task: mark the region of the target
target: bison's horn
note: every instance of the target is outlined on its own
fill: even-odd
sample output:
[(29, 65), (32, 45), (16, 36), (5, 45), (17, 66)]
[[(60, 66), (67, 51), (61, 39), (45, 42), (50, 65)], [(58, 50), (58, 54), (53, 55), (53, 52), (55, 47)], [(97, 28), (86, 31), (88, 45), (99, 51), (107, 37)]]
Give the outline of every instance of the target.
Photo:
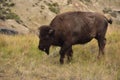
[(53, 28), (52, 30), (51, 28), (49, 31), (49, 34), (53, 34), (54, 32)]

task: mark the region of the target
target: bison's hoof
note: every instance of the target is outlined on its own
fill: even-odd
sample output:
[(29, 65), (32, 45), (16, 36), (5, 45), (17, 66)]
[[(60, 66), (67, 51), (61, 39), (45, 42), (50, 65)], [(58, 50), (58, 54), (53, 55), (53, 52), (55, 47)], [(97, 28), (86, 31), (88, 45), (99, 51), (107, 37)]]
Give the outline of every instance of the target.
[(64, 63), (63, 59), (60, 59), (60, 64), (64, 64)]

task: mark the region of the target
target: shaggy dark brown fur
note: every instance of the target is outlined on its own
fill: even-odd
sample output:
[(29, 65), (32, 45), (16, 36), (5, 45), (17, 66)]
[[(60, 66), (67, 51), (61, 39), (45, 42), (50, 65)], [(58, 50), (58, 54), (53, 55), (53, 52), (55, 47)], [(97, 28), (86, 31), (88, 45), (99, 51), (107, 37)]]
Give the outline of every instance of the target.
[(81, 12), (77, 11), (79, 12), (69, 12), (58, 15), (51, 21), (50, 25), (44, 25), (39, 28), (40, 29), (40, 33), (39, 38), (40, 38), (39, 49), (45, 51), (48, 55), (49, 53), (49, 49), (51, 45), (59, 46), (61, 47), (60, 52), (60, 63), (63, 64), (64, 62), (65, 53), (68, 57), (69, 62), (70, 61), (72, 57), (73, 52), (72, 47), (72, 45), (79, 44), (84, 44), (90, 41), (94, 38), (98, 41), (99, 50), (99, 54), (98, 56), (99, 58), (100, 54), (104, 54), (104, 48), (106, 43), (106, 39), (105, 36), (108, 25), (108, 23), (112, 24), (112, 20), (111, 19), (109, 20), (104, 16), (98, 13), (90, 12)]

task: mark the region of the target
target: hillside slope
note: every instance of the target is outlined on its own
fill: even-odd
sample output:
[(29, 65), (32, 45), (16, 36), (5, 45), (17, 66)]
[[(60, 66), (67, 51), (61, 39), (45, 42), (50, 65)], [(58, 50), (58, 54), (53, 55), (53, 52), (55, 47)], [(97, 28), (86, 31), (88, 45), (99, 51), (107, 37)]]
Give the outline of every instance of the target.
[[(15, 4), (14, 5), (14, 6), (10, 8), (12, 12), (16, 13), (19, 16), (23, 23), (22, 22), (22, 26), (25, 26), (23, 27), (25, 28), (21, 27), (22, 28), (24, 28), (22, 29), (27, 28), (30, 30), (26, 30), (27, 32), (32, 31), (36, 31), (39, 26), (45, 24), (49, 24), (50, 22), (55, 16), (57, 14), (69, 11), (94, 11), (98, 12), (103, 13), (103, 10), (107, 12), (108, 13), (110, 12), (113, 16), (117, 16), (115, 15), (117, 14), (112, 12), (113, 9), (118, 10), (119, 10), (120, 6), (120, 0), (113, 0), (115, 1), (109, 0), (104, 0), (106, 1), (102, 0), (63, 0), (65, 1), (57, 0), (7, 0), (9, 1)], [(17, 25), (13, 25), (16, 26), (17, 28)], [(24, 22), (24, 25), (23, 24)]]

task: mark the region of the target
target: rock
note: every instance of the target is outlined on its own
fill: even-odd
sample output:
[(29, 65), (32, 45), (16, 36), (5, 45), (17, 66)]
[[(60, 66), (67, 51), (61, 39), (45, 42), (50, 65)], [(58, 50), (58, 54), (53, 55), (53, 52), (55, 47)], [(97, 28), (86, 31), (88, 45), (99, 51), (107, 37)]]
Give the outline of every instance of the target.
[(25, 34), (29, 33), (29, 29), (25, 26), (22, 24), (17, 23), (15, 20), (9, 19), (5, 21), (6, 25), (7, 26), (16, 31), (20, 34)]
[(0, 32), (1, 34), (14, 35), (18, 34), (18, 32), (14, 30), (10, 29), (6, 27), (0, 27)]
[(5, 21), (2, 21), (1, 19), (0, 24), (0, 33), (8, 34), (12, 35), (10, 34), (14, 35), (13, 34), (15, 35), (16, 34), (25, 34), (29, 33), (29, 29), (25, 26), (22, 24), (17, 23), (15, 20), (9, 19)]

